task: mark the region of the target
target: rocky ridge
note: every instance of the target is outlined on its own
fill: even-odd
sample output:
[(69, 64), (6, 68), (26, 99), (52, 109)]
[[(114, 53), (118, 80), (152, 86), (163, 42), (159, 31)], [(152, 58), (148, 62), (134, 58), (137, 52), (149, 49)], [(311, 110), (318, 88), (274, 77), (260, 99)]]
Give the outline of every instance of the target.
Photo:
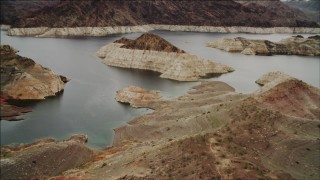
[(56, 28), (67, 27), (91, 27), (132, 26), (150, 24), (183, 25), (206, 26), (236, 26), (259, 27), (319, 27), (319, 25), (309, 20), (298, 10), (290, 8), (279, 0), (257, 1), (238, 1), (233, 0), (213, 1), (194, 1), (190, 0), (186, 1), (176, 1), (172, 0), (162, 1), (155, 0), (141, 1), (136, 0), (132, 1), (106, 1), (100, 0), (96, 1), (88, 0), (75, 1), (71, 0), (58, 1), (54, 0), (49, 2), (35, 1), (30, 2), (18, 1), (8, 1), (1, 4), (2, 17), (0, 24), (6, 23), (18, 28), (37, 27), (52, 27)]
[(144, 34), (135, 40), (120, 40), (102, 47), (97, 53), (97, 56), (103, 59), (102, 62), (108, 65), (125, 68), (130, 68), (146, 70), (150, 70), (161, 73), (160, 77), (181, 81), (195, 81), (202, 77), (212, 74), (220, 74), (233, 71), (233, 69), (227, 66), (197, 57), (197, 56), (186, 53), (168, 42), (157, 35), (147, 33), (149, 34)]
[[(58, 93), (63, 91), (65, 83), (69, 80), (66, 77), (59, 75), (54, 74), (51, 70), (40, 65), (35, 63), (32, 59), (27, 58), (16, 55), (17, 51), (11, 47), (7, 45), (1, 45), (1, 67), (1, 98), (4, 102), (9, 99), (18, 100), (42, 100), (50, 96), (54, 96)], [(1, 104), (1, 119), (10, 115), (15, 114), (13, 110), (18, 108), (12, 107), (6, 103)]]
[(87, 141), (87, 137), (83, 135), (73, 135), (71, 138), (65, 141), (57, 141), (53, 139), (49, 138), (40, 140), (30, 144), (21, 145), (17, 146), (5, 146), (1, 147), (1, 159), (0, 163), (1, 169), (1, 179), (46, 179), (53, 176), (56, 176), (65, 171), (69, 169), (76, 168), (86, 163), (92, 159), (94, 155), (95, 151), (87, 147), (85, 144)]
[[(264, 76), (257, 82), (263, 82), (264, 86), (269, 86), (267, 91), (257, 92), (247, 95), (234, 92), (233, 88), (222, 82), (204, 82), (190, 90), (187, 94), (176, 99), (160, 101), (156, 99), (153, 106), (154, 112), (136, 118), (123, 127), (115, 129), (115, 136), (113, 146), (100, 154), (99, 159), (76, 171), (64, 173), (63, 178), (72, 178), (81, 173), (90, 179), (151, 179), (158, 178), (169, 179), (173, 178), (180, 179), (205, 179), (209, 178), (224, 179), (317, 179), (319, 175), (318, 148), (320, 135), (319, 130), (320, 90), (283, 73), (275, 72)], [(288, 102), (283, 106), (279, 106), (282, 102)], [(304, 116), (310, 112), (313, 116)]]
[(250, 55), (293, 55), (316, 56), (320, 56), (320, 40), (318, 35), (305, 38), (300, 35), (296, 35), (298, 36), (293, 36), (289, 38), (283, 39), (278, 42), (273, 42), (266, 40), (253, 40), (239, 37), (231, 39), (226, 38), (222, 39), (212, 42), (208, 43), (208, 47), (216, 48), (230, 52), (239, 52), (243, 54)]
[[(265, 90), (255, 92), (251, 94), (236, 93), (232, 87), (222, 82), (203, 82), (189, 91), (186, 95), (170, 100), (159, 100), (157, 94), (155, 98), (148, 98), (146, 104), (139, 105), (139, 107), (152, 107), (154, 112), (135, 118), (126, 125), (115, 129), (115, 134), (113, 146), (98, 153), (86, 165), (66, 171), (50, 179), (168, 179), (279, 179), (318, 179), (320, 165), (318, 160), (319, 156), (320, 100), (320, 89), (311, 86), (297, 79), (280, 72), (272, 72), (261, 77), (257, 82), (264, 86)], [(142, 95), (151, 93), (153, 97), (156, 93), (152, 91), (148, 91), (135, 87), (125, 88), (124, 101), (131, 102), (131, 96), (134, 103), (144, 99)], [(72, 158), (80, 158), (72, 156), (69, 162), (74, 162)]]

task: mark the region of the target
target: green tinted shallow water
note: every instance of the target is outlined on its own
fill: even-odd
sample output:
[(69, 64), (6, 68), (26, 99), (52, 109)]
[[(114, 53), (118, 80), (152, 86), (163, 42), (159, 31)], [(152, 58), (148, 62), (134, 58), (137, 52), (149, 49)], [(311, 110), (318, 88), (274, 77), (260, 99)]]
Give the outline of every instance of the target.
[[(111, 145), (113, 137), (113, 129), (123, 125), (130, 120), (140, 115), (152, 111), (145, 109), (135, 109), (125, 105), (117, 103), (114, 99), (116, 91), (129, 85), (134, 85), (149, 89), (154, 89), (162, 91), (165, 97), (175, 97), (183, 94), (191, 87), (198, 83), (191, 82), (183, 83), (159, 78), (157, 73), (109, 67), (101, 63), (100, 59), (95, 56), (95, 52), (104, 45), (122, 37), (134, 38), (138, 37), (140, 33), (105, 37), (71, 38), (48, 38), (14, 37), (5, 36), (5, 31), (1, 31), (1, 44), (8, 44), (19, 50), (19, 54), (33, 59), (38, 63), (50, 68), (56, 73), (64, 75), (72, 80), (66, 84), (64, 93), (60, 96), (37, 103), (31, 104), (33, 111), (23, 116), (27, 120), (14, 122), (1, 121), (1, 144), (26, 143), (46, 137), (52, 137), (62, 140), (76, 133), (87, 134), (89, 138), (89, 145), (96, 148), (103, 148)], [(180, 48), (190, 53), (228, 65), (234, 68), (235, 72), (209, 79), (223, 81), (235, 87), (237, 91), (245, 93), (254, 92), (259, 86), (253, 82), (264, 73), (277, 70), (285, 72), (315, 86), (319, 87), (320, 60), (316, 57), (290, 56), (248, 56), (236, 53), (230, 53), (215, 49), (206, 47), (206, 43), (219, 38), (230, 37), (241, 37), (265, 39), (276, 41), (291, 36), (290, 34), (257, 35), (242, 34), (199, 33), (187, 32), (153, 31)]]

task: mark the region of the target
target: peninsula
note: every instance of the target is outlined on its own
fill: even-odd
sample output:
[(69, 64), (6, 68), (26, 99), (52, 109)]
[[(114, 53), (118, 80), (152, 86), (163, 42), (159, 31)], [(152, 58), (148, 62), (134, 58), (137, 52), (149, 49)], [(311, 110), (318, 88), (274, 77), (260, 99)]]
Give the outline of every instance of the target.
[[(49, 162), (39, 156), (44, 149), (53, 145), (44, 145), (42, 149), (33, 152), (31, 164), (35, 161), (36, 166), (44, 171), (38, 171), (34, 168), (30, 168), (28, 172), (30, 178), (56, 176), (52, 179), (162, 179), (213, 179), (307, 179), (316, 180), (319, 176), (318, 146), (319, 146), (320, 89), (309, 85), (300, 80), (280, 72), (272, 72), (262, 76), (256, 81), (263, 86), (258, 90), (250, 94), (237, 93), (231, 86), (219, 81), (204, 82), (192, 88), (187, 94), (177, 98), (168, 100), (160, 99), (157, 92), (134, 87), (126, 88), (120, 91), (122, 101), (141, 107), (152, 107), (154, 112), (135, 118), (126, 125), (115, 129), (115, 134), (113, 146), (99, 152), (92, 157), (91, 152), (81, 146), (81, 163), (87, 163), (77, 168), (79, 156), (65, 156), (68, 150), (63, 151), (55, 150), (46, 155), (48, 160), (58, 157), (65, 158), (69, 161), (60, 161), (59, 171), (52, 168), (43, 170), (43, 163)], [(7, 179), (26, 177), (23, 171), (16, 171), (10, 163), (14, 162), (18, 163), (14, 156), (9, 154), (1, 159), (2, 166), (11, 170), (3, 171), (1, 175)], [(27, 148), (21, 150), (19, 154), (26, 154), (32, 150)], [(12, 152), (13, 148), (7, 148), (6, 152)], [(27, 167), (28, 163), (24, 162), (22, 167)], [(67, 171), (66, 168), (75, 168)], [(60, 157), (59, 152), (64, 152)], [(54, 146), (60, 146), (60, 142)], [(49, 166), (54, 167), (55, 163)]]
[(31, 59), (18, 55), (16, 50), (8, 45), (0, 45), (1, 77), (1, 119), (12, 119), (9, 117), (13, 117), (21, 114), (19, 113), (24, 112), (31, 111), (28, 109), (20, 108), (10, 105), (6, 100), (42, 100), (47, 97), (54, 96), (63, 91), (65, 83), (67, 83), (68, 79), (61, 75), (57, 75), (53, 73), (50, 69), (42, 66), (36, 63)]

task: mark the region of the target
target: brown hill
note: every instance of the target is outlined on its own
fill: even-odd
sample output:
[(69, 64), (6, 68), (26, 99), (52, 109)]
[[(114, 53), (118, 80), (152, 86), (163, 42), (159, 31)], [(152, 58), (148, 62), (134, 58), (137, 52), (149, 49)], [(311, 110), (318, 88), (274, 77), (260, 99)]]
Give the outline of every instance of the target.
[(95, 151), (87, 147), (85, 144), (88, 140), (86, 136), (82, 135), (73, 135), (70, 139), (63, 141), (57, 141), (53, 139), (49, 138), (43, 139), (35, 142), (31, 144), (23, 145), (25, 144), (16, 147), (8, 146), (1, 147), (1, 179), (48, 179), (48, 177), (58, 175), (67, 170), (71, 168), (75, 168), (84, 164), (92, 159)]
[[(234, 26), (269, 27), (281, 26), (288, 27), (312, 27), (319, 26), (315, 23), (308, 20), (301, 14), (287, 6), (278, 0), (260, 1), (244, 1), (224, 0), (202, 1), (194, 1), (190, 0), (182, 1), (147, 0), (124, 1), (111, 1), (97, 0), (99, 1), (83, 0), (76, 1), (70, 0), (65, 0), (32, 12), (24, 15), (19, 15), (19, 11), (8, 17), (2, 18), (15, 27), (37, 27), (41, 26), (52, 27), (74, 27), (93, 26), (97, 27), (106, 26), (123, 26), (130, 25), (153, 24), (186, 25)], [(12, 7), (16, 7), (15, 2), (8, 2), (13, 6), (6, 6), (2, 9), (3, 15), (10, 14), (5, 12), (12, 12)]]
[(245, 95), (234, 92), (233, 88), (221, 82), (208, 82), (195, 87), (186, 95), (170, 101), (165, 100), (152, 102), (148, 105), (154, 107), (155, 111), (137, 118), (130, 122), (129, 125), (117, 128), (113, 147), (100, 154), (98, 160), (76, 173), (64, 174), (71, 177), (84, 171), (93, 179), (175, 179), (307, 179), (317, 179), (319, 175), (319, 155), (318, 151), (319, 141), (319, 115), (313, 117), (287, 113), (284, 106), (271, 106), (267, 97), (278, 97), (284, 94), (290, 96), (286, 105), (292, 110), (298, 112), (308, 112), (300, 107), (309, 107), (312, 103), (314, 109), (320, 109), (320, 104), (315, 100), (320, 98), (319, 90), (293, 78), (283, 78), (282, 81), (274, 82), (274, 86), (261, 92), (249, 95)]
[(128, 38), (123, 38), (119, 40), (117, 40), (113, 43), (120, 43), (124, 44), (121, 48), (131, 49), (148, 50), (161, 51), (168, 52), (185, 53), (183, 52), (185, 51), (181, 50), (164, 39), (157, 35), (149, 33), (145, 33), (138, 38), (134, 40), (126, 39)]
[(320, 119), (320, 90), (305, 83), (299, 80), (295, 79), (291, 79), (277, 85), (269, 90), (261, 94), (257, 97), (258, 101), (270, 107), (275, 110), (280, 109), (283, 114), (284, 114), (301, 118), (312, 119)]
[[(76, 169), (66, 171), (61, 175), (52, 179), (209, 179), (289, 179), (306, 179), (317, 180), (320, 174), (319, 149), (320, 128), (319, 115), (312, 114), (316, 117), (306, 116), (294, 112), (307, 112), (303, 107), (311, 107), (319, 110), (320, 106), (319, 102), (320, 94), (318, 89), (282, 73), (268, 73), (257, 81), (265, 86), (253, 94), (246, 95), (234, 92), (234, 88), (222, 82), (204, 82), (200, 85), (196, 86), (185, 95), (173, 100), (157, 100), (148, 99), (146, 106), (154, 108), (153, 112), (136, 118), (127, 125), (115, 129), (115, 137), (113, 146), (102, 151), (95, 155), (92, 161)], [(283, 106), (276, 106), (284, 99), (289, 102)], [(32, 168), (28, 173), (32, 174), (34, 178), (38, 177)], [(53, 151), (47, 159), (51, 160), (56, 155)], [(72, 156), (68, 160), (72, 163), (78, 157)], [(7, 157), (6, 162), (10, 163), (14, 158)], [(284, 106), (289, 106), (293, 113), (288, 113), (288, 108)], [(270, 96), (276, 100), (270, 104)], [(32, 157), (39, 157), (35, 151)], [(57, 172), (55, 169), (50, 168), (49, 171)], [(17, 177), (14, 173), (10, 175)]]

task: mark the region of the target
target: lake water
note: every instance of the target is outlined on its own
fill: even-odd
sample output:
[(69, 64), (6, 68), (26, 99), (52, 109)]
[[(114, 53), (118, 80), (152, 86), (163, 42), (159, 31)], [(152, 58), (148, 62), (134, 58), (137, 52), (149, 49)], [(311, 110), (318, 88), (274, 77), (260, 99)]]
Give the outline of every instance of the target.
[[(25, 143), (29, 143), (35, 140), (47, 137), (53, 137), (59, 140), (65, 139), (74, 134), (87, 134), (89, 138), (89, 146), (97, 148), (104, 148), (111, 145), (114, 133), (113, 129), (122, 125), (141, 114), (151, 112), (147, 109), (135, 109), (123, 104), (117, 103), (114, 99), (116, 91), (129, 85), (134, 85), (149, 89), (160, 90), (165, 98), (176, 97), (183, 94), (191, 87), (199, 83), (193, 82), (178, 82), (160, 78), (158, 73), (110, 67), (105, 65), (95, 56), (95, 52), (101, 47), (122, 37), (135, 38), (141, 35), (140, 33), (119, 35), (115, 35), (107, 37), (65, 38), (48, 38), (14, 37), (7, 36), (5, 31), (1, 31), (1, 44), (9, 44), (19, 51), (19, 55), (31, 58), (41, 65), (48, 67), (58, 74), (64, 75), (72, 80), (66, 84), (64, 93), (58, 97), (50, 98), (44, 101), (30, 105), (34, 111), (21, 116), (27, 120), (10, 122), (1, 120), (1, 145)], [(320, 66), (320, 60), (316, 57), (290, 56), (248, 56), (237, 53), (230, 53), (215, 49), (206, 47), (206, 43), (216, 39), (228, 37), (243, 37), (276, 41), (291, 36), (290, 34), (280, 34), (264, 35), (242, 34), (201, 33), (187, 32), (152, 31), (180, 48), (190, 53), (231, 66), (236, 71), (209, 80), (217, 80), (225, 82), (234, 87), (238, 92), (251, 93), (260, 87), (253, 82), (265, 73), (272, 71), (283, 71), (319, 88)]]

